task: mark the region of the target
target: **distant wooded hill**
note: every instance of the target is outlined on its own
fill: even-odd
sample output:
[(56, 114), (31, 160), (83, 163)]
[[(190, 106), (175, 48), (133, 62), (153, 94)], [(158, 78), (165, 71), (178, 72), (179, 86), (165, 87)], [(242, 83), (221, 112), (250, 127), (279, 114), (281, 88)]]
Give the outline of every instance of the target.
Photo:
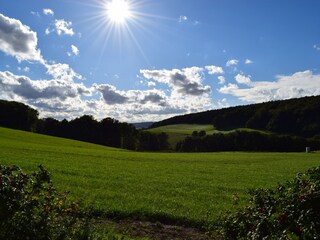
[(133, 125), (110, 118), (106, 118), (98, 121), (92, 117), (94, 116), (85, 115), (68, 121), (65, 119), (61, 121), (51, 118), (38, 119), (39, 114), (38, 111), (22, 103), (11, 101), (0, 100), (0, 126), (9, 128), (18, 129), (26, 131), (30, 131), (48, 135), (79, 140), (113, 147), (144, 151), (155, 151), (166, 150), (168, 147), (167, 136), (164, 132), (159, 134), (141, 131), (136, 129)]
[(295, 135), (305, 137), (311, 137), (320, 136), (320, 96), (313, 96), (294, 99), (268, 102), (264, 103), (233, 107), (185, 115), (173, 117), (153, 124), (151, 128), (168, 125), (179, 124), (213, 124), (216, 129), (221, 130), (230, 130), (240, 128), (248, 128), (268, 131), (280, 134)]

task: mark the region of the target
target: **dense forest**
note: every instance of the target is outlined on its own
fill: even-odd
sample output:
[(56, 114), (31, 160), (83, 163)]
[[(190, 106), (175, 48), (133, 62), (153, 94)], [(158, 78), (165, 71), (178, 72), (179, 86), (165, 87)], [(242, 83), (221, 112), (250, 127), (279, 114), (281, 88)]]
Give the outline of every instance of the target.
[(155, 123), (150, 127), (156, 127), (175, 124), (213, 124), (217, 130), (230, 130), (238, 128), (249, 128), (267, 131), (280, 134), (294, 135), (304, 137), (314, 137), (318, 135), (320, 136), (320, 96), (313, 96), (303, 98), (277, 101), (267, 102), (265, 103), (234, 107), (191, 114), (180, 116), (178, 116)]
[(117, 120), (110, 118), (106, 118), (99, 121), (95, 120), (92, 116), (86, 115), (69, 121), (65, 119), (61, 121), (52, 118), (38, 119), (39, 114), (37, 110), (18, 102), (0, 100), (0, 126), (34, 132), (54, 136), (89, 142), (108, 146), (133, 150), (146, 151), (157, 151), (166, 150), (168, 147), (168, 137), (165, 133), (157, 134), (151, 133), (138, 130), (131, 124), (120, 122)]
[(308, 147), (314, 150), (320, 150), (320, 138), (316, 137), (312, 138), (306, 138), (295, 136), (273, 134), (271, 133), (265, 133), (257, 131), (251, 131), (238, 130), (227, 133), (216, 133), (211, 135), (207, 135), (204, 133), (194, 133), (190, 136), (186, 137), (183, 141), (177, 142), (176, 151), (187, 152), (205, 152), (228, 151), (244, 151), (267, 152), (303, 152)]

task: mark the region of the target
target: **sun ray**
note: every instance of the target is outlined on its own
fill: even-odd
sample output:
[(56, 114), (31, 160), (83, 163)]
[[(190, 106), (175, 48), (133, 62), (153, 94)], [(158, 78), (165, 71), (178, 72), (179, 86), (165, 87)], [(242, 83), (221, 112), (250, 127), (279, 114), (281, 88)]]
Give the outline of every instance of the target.
[(108, 17), (110, 20), (111, 21), (117, 24), (119, 24), (123, 23), (128, 19), (130, 18), (132, 14), (131, 11), (129, 2), (125, 0), (112, 0), (109, 2), (107, 2), (106, 7), (106, 13)]
[(141, 39), (158, 39), (160, 35), (158, 31), (173, 32), (171, 28), (173, 22), (178, 20), (163, 16), (155, 15), (145, 12), (146, 9), (154, 9), (155, 7), (154, 3), (150, 4), (149, 0), (95, 0), (91, 1), (79, 0), (71, 0), (78, 4), (80, 3), (88, 9), (77, 23), (77, 24), (86, 25), (90, 30), (90, 35), (83, 35), (82, 37), (87, 41), (91, 41), (91, 46), (96, 49), (99, 45), (100, 50), (97, 56), (97, 61), (103, 63), (102, 59), (106, 56), (105, 52), (109, 51), (116, 48), (120, 56), (126, 52), (135, 50), (140, 53), (135, 56), (140, 57), (149, 65), (150, 63), (141, 43)]

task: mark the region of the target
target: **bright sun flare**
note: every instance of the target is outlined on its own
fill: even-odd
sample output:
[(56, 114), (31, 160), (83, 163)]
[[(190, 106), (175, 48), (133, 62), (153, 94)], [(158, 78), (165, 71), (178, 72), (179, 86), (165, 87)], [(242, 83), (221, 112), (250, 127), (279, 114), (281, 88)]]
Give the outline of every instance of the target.
[(107, 11), (107, 15), (110, 20), (115, 23), (124, 23), (127, 19), (131, 17), (130, 5), (129, 5), (128, 1), (124, 0), (110, 0), (112, 1), (108, 2), (106, 7)]

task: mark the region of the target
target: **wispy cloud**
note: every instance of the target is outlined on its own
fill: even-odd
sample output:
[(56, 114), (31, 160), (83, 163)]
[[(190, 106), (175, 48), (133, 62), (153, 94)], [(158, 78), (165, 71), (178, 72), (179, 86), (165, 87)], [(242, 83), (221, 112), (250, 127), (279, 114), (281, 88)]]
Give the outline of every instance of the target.
[(246, 59), (245, 62), (245, 64), (253, 64), (253, 61), (249, 59)]
[(226, 64), (227, 67), (238, 65), (239, 61), (240, 60), (234, 59), (230, 59), (232, 60), (228, 60)]
[(316, 44), (314, 44), (313, 47), (315, 49), (319, 51), (320, 51), (320, 46)]
[(179, 16), (179, 19), (178, 20), (180, 23), (188, 20), (188, 17), (184, 15)]

